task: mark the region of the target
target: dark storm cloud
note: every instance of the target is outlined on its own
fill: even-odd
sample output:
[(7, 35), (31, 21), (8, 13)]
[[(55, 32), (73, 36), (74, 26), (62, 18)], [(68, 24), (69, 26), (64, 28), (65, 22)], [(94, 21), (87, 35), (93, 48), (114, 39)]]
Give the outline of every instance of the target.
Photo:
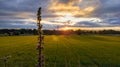
[(48, 8), (46, 7), (50, 4), (48, 4), (49, 0), (0, 0), (0, 9), (3, 10), (16, 11), (21, 11), (19, 12), (24, 11), (31, 11), (29, 12), (33, 11), (37, 11), (35, 10), (39, 8), (38, 7), (42, 6), (40, 7), (44, 7)]
[(98, 17), (102, 19), (104, 23), (105, 22), (108, 23), (110, 27), (111, 26), (120, 26), (120, 19), (119, 21), (120, 17), (120, 1), (119, 3), (120, 0), (100, 0), (101, 4), (93, 13), (92, 15), (95, 17)]
[(36, 24), (33, 22), (32, 22), (28, 24), (26, 23), (28, 22), (18, 21), (9, 21), (9, 22), (6, 20), (7, 21), (3, 20), (5, 21), (0, 21), (1, 23), (0, 24), (0, 28), (36, 28)]
[(113, 26), (120, 26), (120, 19), (118, 17), (114, 17), (112, 18), (108, 18), (104, 19), (104, 21), (108, 21), (109, 24)]
[(100, 26), (99, 24), (88, 21), (81, 21), (83, 22), (79, 22), (75, 24), (74, 25), (74, 26), (79, 27), (95, 27), (99, 26), (100, 28), (101, 24)]
[[(6, 20), (7, 21), (3, 20), (1, 22), (0, 20), (1, 24), (0, 22), (0, 28), (29, 28), (29, 29), (33, 28), (37, 28), (36, 23), (34, 22), (30, 22), (30, 23), (22, 21), (9, 21), (9, 22)], [(57, 28), (57, 25), (55, 24), (47, 24), (43, 23), (43, 29), (53, 29)]]
[(95, 12), (96, 16), (105, 16), (109, 15), (109, 17), (113, 17), (117, 14), (118, 16), (118, 12), (120, 16), (120, 4), (119, 0), (100, 0), (101, 2), (101, 6), (98, 7)]
[[(23, 27), (24, 28), (28, 27), (26, 28), (30, 27), (28, 28), (34, 28), (37, 26), (33, 24), (32, 25), (29, 21), (27, 25), (26, 23), (28, 22), (24, 21), (20, 21), (20, 20), (24, 20), (28, 18), (36, 18), (36, 11), (41, 5), (42, 9), (42, 13), (43, 11), (42, 15), (43, 13), (45, 16), (43, 17), (47, 17), (47, 14), (46, 16), (45, 14), (49, 13), (47, 11), (47, 7), (49, 4), (47, 3), (51, 0), (0, 0), (0, 28), (18, 28), (16, 27), (21, 28)], [(28, 13), (30, 14), (28, 14), (24, 16), (23, 12), (24, 14), (25, 12)], [(22, 14), (23, 14), (23, 16), (19, 16)], [(33, 13), (32, 16), (30, 13)]]
[(35, 15), (36, 15), (36, 11), (40, 6), (44, 8), (42, 10), (44, 15), (44, 13), (47, 13), (47, 7), (49, 4), (47, 3), (51, 0), (0, 0), (0, 17), (1, 15), (4, 16), (8, 16), (6, 15), (11, 16), (12, 16), (16, 14), (18, 14), (24, 12), (30, 12), (34, 14)]
[(42, 7), (42, 17), (56, 17), (53, 13), (48, 11), (48, 7), (50, 2), (50, 0), (10, 0), (12, 1), (6, 0), (0, 0), (0, 16), (8, 16), (15, 17), (13, 16), (17, 17), (14, 15), (19, 14), (24, 12), (29, 13), (33, 13), (34, 16), (30, 16), (31, 18), (35, 18), (34, 17), (36, 18), (36, 14), (38, 8), (41, 7)]

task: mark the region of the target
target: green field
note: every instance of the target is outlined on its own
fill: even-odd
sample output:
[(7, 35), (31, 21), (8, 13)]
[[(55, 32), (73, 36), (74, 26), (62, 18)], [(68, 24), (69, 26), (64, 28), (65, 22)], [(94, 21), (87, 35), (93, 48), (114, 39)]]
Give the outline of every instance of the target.
[[(73, 67), (78, 67), (79, 64), (80, 66), (81, 67), (120, 67), (120, 36), (111, 36), (93, 35), (80, 35), (82, 36), (74, 35), (69, 36), (59, 35), (60, 36), (55, 35), (51, 35), (49, 36), (45, 36), (45, 43), (44, 47), (45, 47), (44, 51), (45, 59), (45, 66), (48, 67), (66, 67), (64, 66)], [(36, 67), (37, 59), (37, 52), (36, 48), (37, 42), (37, 36), (9, 36), (5, 37), (0, 37), (0, 58), (10, 55), (11, 57), (8, 61), (7, 63), (7, 67)], [(0, 67), (4, 67), (4, 64), (2, 60), (0, 60)]]

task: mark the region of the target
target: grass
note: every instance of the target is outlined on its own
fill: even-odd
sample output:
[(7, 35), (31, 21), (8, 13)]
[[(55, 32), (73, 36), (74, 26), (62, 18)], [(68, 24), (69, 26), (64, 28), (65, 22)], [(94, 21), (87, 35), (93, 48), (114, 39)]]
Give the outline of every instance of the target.
[[(45, 36), (45, 48), (43, 52), (45, 55), (45, 66), (48, 67), (65, 67), (66, 65), (69, 67), (78, 67), (79, 64), (82, 67), (120, 67), (120, 36), (111, 36), (93, 35), (80, 35), (82, 36), (75, 35), (67, 36), (61, 35), (59, 36), (55, 35), (51, 35), (49, 36)], [(7, 65), (7, 67), (35, 67), (35, 66), (37, 62), (37, 52), (36, 48), (37, 40), (37, 36), (9, 36), (7, 37), (0, 37), (0, 58), (4, 57), (5, 56), (11, 55), (12, 57), (8, 60)], [(0, 60), (0, 67), (4, 67), (4, 64), (2, 60)]]

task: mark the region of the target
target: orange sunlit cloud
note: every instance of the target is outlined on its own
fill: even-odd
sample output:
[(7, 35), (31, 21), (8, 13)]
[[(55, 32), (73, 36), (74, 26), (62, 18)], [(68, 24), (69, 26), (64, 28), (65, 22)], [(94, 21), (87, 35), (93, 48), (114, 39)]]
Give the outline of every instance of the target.
[(89, 6), (85, 8), (82, 8), (78, 6), (75, 6), (76, 3), (79, 3), (83, 0), (71, 0), (67, 3), (63, 3), (59, 2), (59, 0), (54, 1), (56, 0), (52, 0), (51, 4), (49, 8), (49, 10), (53, 11), (56, 15), (60, 16), (64, 16), (69, 13), (73, 15), (74, 16), (87, 16), (95, 10), (95, 7), (93, 6)]

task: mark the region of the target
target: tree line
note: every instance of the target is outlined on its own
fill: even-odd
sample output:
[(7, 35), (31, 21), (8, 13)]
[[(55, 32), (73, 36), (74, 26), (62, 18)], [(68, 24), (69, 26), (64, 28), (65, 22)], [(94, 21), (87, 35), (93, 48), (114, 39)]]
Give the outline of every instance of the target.
[[(62, 30), (43, 30), (43, 34), (46, 35), (68, 35), (75, 34), (80, 35), (93, 34), (120, 34), (120, 31), (112, 30), (95, 30), (97, 31), (93, 30), (75, 30), (77, 31), (71, 30), (64, 30), (66, 31)], [(38, 33), (37, 34), (37, 29), (0, 29), (0, 34), (3, 35), (11, 36), (18, 35), (37, 35)]]

